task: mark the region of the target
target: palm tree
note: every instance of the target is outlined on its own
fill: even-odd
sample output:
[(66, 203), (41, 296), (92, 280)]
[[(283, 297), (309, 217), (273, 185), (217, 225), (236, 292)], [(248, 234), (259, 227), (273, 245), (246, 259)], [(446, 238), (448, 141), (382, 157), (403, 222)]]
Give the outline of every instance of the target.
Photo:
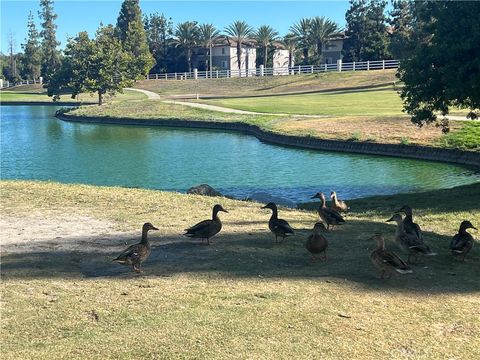
[(311, 45), (313, 46), (317, 64), (321, 64), (323, 47), (328, 44), (328, 40), (332, 37), (333, 34), (337, 33), (340, 29), (337, 23), (325, 17), (316, 16), (316, 17), (310, 20), (310, 29)]
[(241, 52), (242, 44), (246, 39), (252, 35), (254, 31), (253, 28), (248, 25), (245, 21), (241, 21), (237, 20), (225, 28), (225, 32), (235, 40), (237, 44), (237, 60), (238, 64), (239, 76), (241, 76)]
[(177, 47), (181, 47), (185, 50), (189, 71), (190, 73), (192, 70), (192, 50), (198, 43), (199, 33), (198, 26), (196, 22), (187, 21), (177, 25), (175, 32), (175, 37), (174, 41)]
[(263, 64), (265, 68), (267, 64), (267, 59), (268, 47), (272, 42), (276, 40), (279, 34), (271, 27), (267, 25), (263, 25), (258, 28), (258, 29), (254, 35), (257, 42), (257, 43), (261, 45), (264, 51), (264, 59)]
[(205, 70), (209, 70), (211, 75), (212, 67), (212, 47), (214, 42), (218, 39), (220, 34), (218, 30), (211, 24), (202, 24), (199, 28), (199, 42), (206, 50), (205, 66)]
[(289, 52), (289, 61), (288, 66), (291, 67), (293, 66), (293, 61), (296, 48), (297, 41), (297, 37), (293, 34), (292, 33), (288, 33), (288, 34), (284, 36), (283, 41), (282, 41), (284, 45)]
[(311, 20), (307, 18), (302, 18), (296, 23), (290, 27), (290, 31), (295, 35), (298, 41), (299, 45), (302, 49), (303, 57), (303, 64), (307, 66), (309, 59), (309, 51), (311, 43), (310, 26)]

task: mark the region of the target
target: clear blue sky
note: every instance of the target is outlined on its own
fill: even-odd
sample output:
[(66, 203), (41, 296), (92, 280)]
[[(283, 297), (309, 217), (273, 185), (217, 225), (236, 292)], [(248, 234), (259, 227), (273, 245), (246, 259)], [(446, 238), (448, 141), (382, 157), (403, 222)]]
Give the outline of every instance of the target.
[[(246, 20), (253, 28), (265, 24), (272, 26), (282, 35), (288, 32), (289, 27), (302, 17), (325, 16), (335, 21), (341, 26), (345, 25), (344, 15), (349, 6), (348, 1), (238, 1), (173, 1), (141, 0), (140, 3), (143, 13), (163, 13), (168, 17), (172, 18), (174, 26), (178, 23), (189, 20), (195, 20), (201, 23), (213, 23), (217, 28), (222, 29), (235, 20)], [(58, 15), (56, 22), (57, 26), (57, 37), (63, 49), (68, 37), (86, 29), (92, 36), (101, 22), (105, 24), (115, 24), (122, 1), (118, 0), (107, 0), (99, 1), (87, 0), (83, 1), (75, 0), (56, 0), (54, 5), (55, 11)], [(1, 0), (1, 51), (6, 54), (8, 50), (8, 36), (11, 31), (16, 44), (16, 52), (21, 51), (21, 44), (25, 42), (27, 31), (26, 27), (28, 14), (31, 10), (36, 18), (37, 27), (40, 28), (40, 20), (38, 19), (39, 1), (21, 0)]]

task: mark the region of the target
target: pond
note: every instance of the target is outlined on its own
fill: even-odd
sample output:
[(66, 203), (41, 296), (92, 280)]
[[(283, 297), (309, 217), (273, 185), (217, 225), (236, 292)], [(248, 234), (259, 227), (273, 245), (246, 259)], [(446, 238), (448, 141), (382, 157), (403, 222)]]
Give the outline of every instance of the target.
[(249, 135), (208, 130), (129, 126), (84, 124), (63, 122), (53, 117), (56, 108), (52, 106), (1, 106), (1, 179), (27, 179), (50, 180), (67, 183), (80, 183), (171, 190), (183, 192), (192, 186), (206, 182), (224, 194), (240, 198), (251, 197), (263, 201), (272, 200), (288, 205), (307, 201), (315, 192), (336, 190), (341, 198), (350, 199), (372, 195), (400, 193), (451, 187), (480, 181), (480, 171), (452, 164), (388, 157), (315, 151), (281, 147), (263, 143)]

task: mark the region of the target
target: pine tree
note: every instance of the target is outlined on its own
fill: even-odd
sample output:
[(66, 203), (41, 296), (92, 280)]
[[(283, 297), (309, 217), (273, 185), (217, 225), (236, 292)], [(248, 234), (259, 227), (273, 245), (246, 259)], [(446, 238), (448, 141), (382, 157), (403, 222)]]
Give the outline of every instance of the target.
[(150, 51), (156, 62), (155, 66), (152, 70), (154, 73), (167, 72), (167, 66), (168, 60), (167, 56), (168, 52), (168, 48), (172, 41), (173, 29), (173, 24), (171, 18), (167, 19), (163, 14), (161, 15), (156, 13), (149, 16), (145, 16), (144, 21), (144, 25), (147, 36), (147, 39)]
[(406, 58), (412, 54), (414, 46), (412, 42), (413, 20), (413, 7), (411, 2), (407, 0), (394, 0), (392, 4), (393, 10), (388, 14), (392, 17), (389, 22), (392, 29), (390, 37), (389, 50), (393, 57), (394, 58), (400, 60)]
[(25, 44), (21, 44), (24, 51), (23, 59), (23, 71), (22, 76), (27, 79), (36, 79), (40, 76), (41, 64), (41, 51), (39, 38), (39, 34), (36, 28), (32, 12), (30, 12), (28, 18), (28, 35)]
[(155, 62), (149, 49), (147, 37), (142, 19), (141, 10), (139, 4), (139, 0), (124, 0), (121, 7), (120, 13), (117, 20), (117, 25), (115, 29), (115, 34), (120, 40), (125, 51), (130, 55), (131, 61), (129, 65), (129, 77), (134, 80), (141, 79), (149, 72)]
[(60, 43), (56, 39), (56, 31), (57, 27), (54, 22), (57, 16), (54, 12), (53, 6), (54, 0), (40, 0), (41, 11), (39, 11), (39, 15), (42, 20), (42, 30), (40, 33), (42, 40), (41, 46), (42, 50), (42, 60), (41, 73), (44, 79), (48, 81), (60, 66), (60, 56), (57, 47)]

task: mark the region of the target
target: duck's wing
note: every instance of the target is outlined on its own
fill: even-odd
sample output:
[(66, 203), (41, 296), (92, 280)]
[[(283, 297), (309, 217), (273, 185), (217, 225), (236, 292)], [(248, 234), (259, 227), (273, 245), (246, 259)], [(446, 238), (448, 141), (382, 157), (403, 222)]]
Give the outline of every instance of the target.
[(324, 210), (328, 217), (339, 223), (344, 223), (345, 221), (345, 220), (341, 214), (335, 210), (330, 208), (327, 208)]
[(467, 236), (463, 236), (460, 234), (456, 234), (452, 239), (451, 243), (450, 244), (450, 249), (455, 252), (459, 252), (459, 253), (463, 252), (468, 245), (470, 240), (474, 240)]
[(398, 255), (391, 251), (385, 250), (384, 249), (379, 255), (382, 261), (390, 266), (392, 266), (397, 272), (402, 273), (411, 273), (412, 271), (411, 269), (406, 262), (401, 259)]
[(277, 229), (281, 231), (286, 234), (294, 234), (294, 230), (293, 229), (286, 220), (280, 219), (276, 219), (275, 223), (274, 224), (274, 229), (277, 230)]
[(144, 248), (145, 246), (141, 244), (134, 244), (129, 247), (122, 252), (114, 261), (119, 262), (124, 262), (128, 260), (135, 261), (139, 259), (142, 255), (143, 254), (145, 249)]
[(208, 219), (210, 220), (205, 220), (198, 223), (189, 228), (185, 229), (186, 233), (183, 235), (189, 236), (206, 231), (211, 225), (212, 224), (212, 220)]
[(421, 229), (419, 225), (415, 223), (410, 223), (406, 222), (408, 223), (404, 223), (405, 232), (410, 235), (413, 236), (419, 240), (417, 241), (423, 242), (423, 235)]

